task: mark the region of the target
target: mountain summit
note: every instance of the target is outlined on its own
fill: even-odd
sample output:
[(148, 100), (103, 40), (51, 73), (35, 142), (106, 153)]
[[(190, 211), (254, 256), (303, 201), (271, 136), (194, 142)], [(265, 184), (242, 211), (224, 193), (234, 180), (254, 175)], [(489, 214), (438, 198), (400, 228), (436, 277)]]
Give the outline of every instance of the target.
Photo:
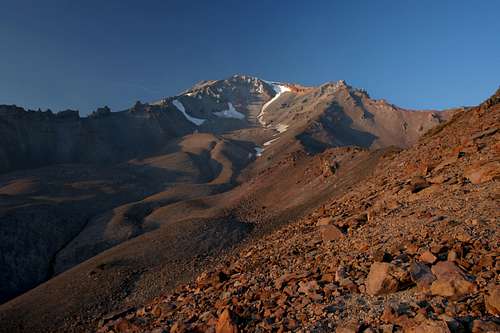
[(356, 145), (363, 147), (378, 148), (390, 146), (409, 147), (422, 133), (449, 117), (447, 112), (426, 111), (416, 112), (403, 109), (381, 100), (372, 100), (364, 90), (352, 88), (343, 81), (327, 83), (317, 87), (305, 87), (295, 84), (271, 82), (244, 75), (235, 75), (224, 80), (200, 82), (181, 94), (149, 103), (137, 103), (129, 109), (113, 113), (104, 107), (85, 118), (80, 118), (76, 111), (66, 111), (55, 114), (49, 112), (29, 111), (13, 106), (0, 105), (0, 133), (5, 139), (0, 142), (0, 172), (58, 163), (115, 163), (135, 157), (157, 153), (167, 141), (195, 132), (209, 133), (247, 142), (264, 151), (266, 156), (270, 157), (283, 150), (283, 143), (289, 147), (288, 139), (299, 142), (308, 152), (317, 153), (329, 147)]

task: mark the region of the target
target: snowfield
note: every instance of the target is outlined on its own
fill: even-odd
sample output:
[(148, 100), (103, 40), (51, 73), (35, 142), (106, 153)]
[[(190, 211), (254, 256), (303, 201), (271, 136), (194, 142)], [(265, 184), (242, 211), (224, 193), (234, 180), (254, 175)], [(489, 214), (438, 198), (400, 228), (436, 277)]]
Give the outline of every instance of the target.
[(187, 120), (198, 126), (202, 125), (206, 120), (207, 119), (202, 119), (193, 117), (187, 114), (187, 113), (184, 106), (183, 105), (179, 100), (176, 99), (172, 102), (176, 108), (184, 115)]
[(276, 130), (280, 133), (281, 133), (285, 132), (288, 129), (289, 125), (285, 124), (279, 124), (276, 126)]
[(265, 126), (266, 124), (264, 120), (262, 119), (264, 115), (266, 108), (278, 99), (283, 93), (291, 91), (291, 89), (286, 86), (275, 82), (263, 81), (271, 85), (276, 94), (275, 95), (272, 99), (265, 103), (262, 108), (261, 111), (257, 117), (260, 124)]
[(268, 141), (263, 144), (265, 146), (271, 145), (274, 141), (278, 140), (280, 138), (274, 138), (276, 139), (272, 139)]
[(221, 111), (217, 112), (214, 112), (215, 115), (222, 118), (228, 118), (241, 119), (239, 120), (245, 119), (245, 115), (237, 111), (234, 107), (231, 102), (228, 102), (228, 110)]

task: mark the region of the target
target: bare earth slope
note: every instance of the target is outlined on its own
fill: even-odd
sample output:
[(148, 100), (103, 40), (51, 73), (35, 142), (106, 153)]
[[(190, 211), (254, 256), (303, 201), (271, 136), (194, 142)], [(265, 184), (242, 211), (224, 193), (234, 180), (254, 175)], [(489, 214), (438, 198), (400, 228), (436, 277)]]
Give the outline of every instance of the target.
[[(158, 295), (160, 291), (173, 287), (179, 282), (193, 277), (200, 268), (205, 267), (218, 258), (221, 252), (237, 244), (245, 238), (256, 236), (275, 226), (286, 222), (301, 215), (319, 204), (321, 200), (354, 185), (371, 173), (380, 155), (353, 149), (343, 149), (336, 153), (345, 168), (340, 167), (337, 176), (329, 174), (319, 157), (311, 162), (307, 156), (291, 158), (280, 167), (262, 174), (253, 181), (217, 196), (203, 197), (163, 206), (157, 209), (144, 220), (143, 226), (156, 225), (155, 229), (112, 248), (61, 274), (32, 290), (3, 305), (0, 311), (2, 324), (14, 331), (19, 330), (41, 331), (62, 329), (66, 330), (85, 331), (95, 327), (98, 314), (139, 302)], [(301, 185), (304, 191), (298, 194), (292, 186), (305, 179), (310, 179)], [(283, 180), (276, 182), (280, 176)], [(338, 182), (338, 186), (331, 186)]]
[(348, 332), (500, 332), (498, 264), (500, 229), (499, 221), (500, 137), (500, 92), (479, 107), (456, 114), (449, 122), (430, 131), (413, 148), (388, 154), (380, 161), (374, 175), (343, 195), (332, 197), (313, 213), (260, 239), (241, 246), (223, 259), (221, 264), (200, 274), (193, 282), (183, 285), (143, 307), (136, 307), (102, 318), (100, 332), (188, 332), (285, 331)]

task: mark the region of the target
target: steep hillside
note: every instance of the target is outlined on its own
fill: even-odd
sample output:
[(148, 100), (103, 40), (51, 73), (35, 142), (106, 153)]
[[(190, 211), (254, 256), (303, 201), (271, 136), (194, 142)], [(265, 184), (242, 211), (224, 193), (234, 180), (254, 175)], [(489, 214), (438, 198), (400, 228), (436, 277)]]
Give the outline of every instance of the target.
[(161, 193), (160, 202), (166, 204), (198, 196), (221, 192), (234, 186), (234, 179), (240, 170), (251, 161), (247, 156), (254, 148), (240, 143), (221, 139), (209, 134), (191, 134), (164, 147), (161, 155), (142, 159), (138, 158), (113, 166), (99, 166), (72, 164), (50, 166), (38, 169), (20, 171), (0, 176), (0, 248), (2, 269), (0, 273), (0, 300), (8, 299), (35, 286), (49, 278), (115, 245), (155, 228), (142, 228), (142, 218), (151, 213), (157, 203), (150, 203), (147, 198)]
[(187, 331), (244, 332), (267, 331), (368, 332), (499, 332), (500, 328), (498, 265), (500, 230), (499, 210), (500, 150), (500, 91), (479, 107), (458, 113), (448, 122), (429, 131), (415, 146), (400, 152), (386, 152), (372, 176), (359, 183), (345, 194), (331, 197), (318, 209), (296, 222), (285, 226), (263, 238), (243, 245), (223, 258), (220, 264), (201, 273), (191, 283), (178, 286), (175, 290), (143, 306), (137, 306), (103, 317), (100, 332)]

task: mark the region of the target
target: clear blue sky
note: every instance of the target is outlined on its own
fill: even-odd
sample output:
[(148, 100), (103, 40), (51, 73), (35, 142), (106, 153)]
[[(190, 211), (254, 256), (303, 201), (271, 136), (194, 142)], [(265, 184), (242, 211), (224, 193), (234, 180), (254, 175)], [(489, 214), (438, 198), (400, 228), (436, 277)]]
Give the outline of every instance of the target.
[(364, 88), (375, 98), (385, 98), (397, 105), (410, 108), (440, 108), (476, 104), (490, 95), (500, 83), (500, 1), (373, 0), (359, 1), (212, 0), (171, 1), (77, 0), (0, 0), (0, 104), (16, 104), (31, 108), (78, 109), (84, 114), (107, 103), (113, 110), (126, 109), (136, 100), (149, 101), (178, 93), (200, 80), (225, 78), (235, 73), (244, 73), (271, 80), (288, 81), (311, 85), (342, 79), (354, 86)]

